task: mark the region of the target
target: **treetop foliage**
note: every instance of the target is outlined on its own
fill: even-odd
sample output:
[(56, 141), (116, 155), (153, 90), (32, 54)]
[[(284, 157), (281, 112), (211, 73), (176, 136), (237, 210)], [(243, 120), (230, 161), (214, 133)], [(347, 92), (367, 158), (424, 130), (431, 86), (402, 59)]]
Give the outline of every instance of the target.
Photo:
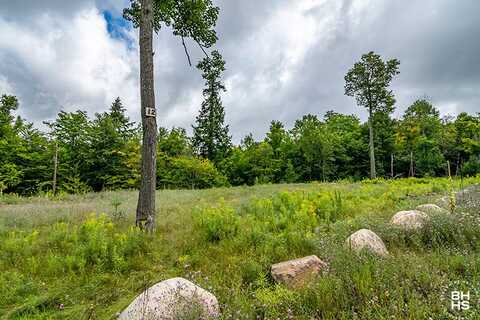
[(345, 95), (355, 97), (358, 105), (371, 109), (373, 112), (380, 111), (390, 113), (394, 110), (392, 108), (395, 102), (394, 96), (391, 90), (387, 90), (394, 75), (399, 74), (399, 69), (400, 62), (396, 59), (392, 59), (384, 62), (379, 55), (372, 52), (364, 54), (359, 62), (355, 63), (352, 69), (350, 69), (345, 77)]
[[(154, 16), (153, 29), (158, 33), (162, 27), (171, 27), (174, 35), (183, 38), (190, 38), (197, 42), (199, 46), (209, 48), (217, 41), (217, 37), (215, 27), (219, 12), (219, 8), (213, 5), (212, 0), (153, 0)], [(141, 10), (141, 1), (137, 0), (131, 0), (131, 7), (124, 9), (124, 18), (133, 22), (134, 27), (139, 27)]]
[(196, 153), (201, 156), (209, 159), (218, 165), (227, 154), (231, 147), (231, 138), (229, 135), (229, 126), (224, 124), (225, 120), (225, 111), (221, 99), (221, 93), (227, 91), (221, 79), (222, 74), (225, 69), (225, 62), (219, 52), (215, 50), (212, 52), (211, 57), (205, 57), (196, 67), (202, 71), (202, 76), (205, 81), (205, 88), (203, 92), (204, 99), (199, 114), (196, 119), (196, 123), (193, 127), (194, 134), (193, 139), (193, 147)]
[[(362, 123), (357, 116), (328, 111), (321, 118), (312, 114), (306, 115), (296, 121), (291, 129), (279, 121), (272, 121), (264, 139), (256, 141), (251, 134), (244, 137), (239, 145), (230, 145), (222, 156), (211, 160), (195, 151), (195, 135), (189, 136), (184, 128), (159, 128), (157, 135), (158, 153), (157, 184), (159, 188), (203, 188), (228, 185), (250, 185), (258, 183), (301, 182), (318, 180), (359, 179), (368, 176), (368, 123)], [(27, 194), (51, 192), (55, 151), (59, 152), (57, 185), (59, 192), (75, 193), (106, 189), (136, 188), (139, 184), (141, 136), (139, 126), (130, 121), (120, 100), (116, 99), (107, 111), (95, 114), (92, 120), (85, 111), (59, 112), (56, 119), (48, 123), (48, 132), (42, 132), (34, 128), (32, 124), (13, 115), (19, 105), (16, 97), (4, 95), (1, 100), (0, 147), (0, 192)], [(387, 113), (379, 112), (374, 115), (376, 158), (379, 176), (391, 177), (391, 160), (393, 155), (393, 176), (405, 177), (412, 174), (417, 177), (430, 176), (444, 176), (446, 172), (446, 162), (450, 161), (453, 174), (474, 175), (480, 173), (480, 114), (474, 115), (461, 113), (455, 118), (441, 118), (437, 109), (427, 100), (421, 99), (414, 102), (404, 113), (400, 119), (391, 119)], [(207, 111), (211, 106), (203, 101)], [(411, 161), (415, 172), (410, 172)]]

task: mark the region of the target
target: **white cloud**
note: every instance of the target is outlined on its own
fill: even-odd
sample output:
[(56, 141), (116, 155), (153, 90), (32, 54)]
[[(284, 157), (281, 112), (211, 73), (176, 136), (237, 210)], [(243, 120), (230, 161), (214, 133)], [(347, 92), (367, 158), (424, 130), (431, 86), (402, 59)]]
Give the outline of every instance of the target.
[[(34, 24), (22, 25), (0, 18), (0, 52), (12, 58), (7, 61), (15, 61), (15, 66), (0, 65), (1, 70), (9, 68), (12, 72), (1, 76), (9, 81), (9, 77), (19, 80), (15, 87), (22, 86), (19, 99), (28, 104), (41, 104), (21, 111), (30, 119), (43, 119), (45, 109), (49, 109), (48, 116), (53, 116), (62, 106), (65, 110), (72, 111), (80, 108), (91, 112), (104, 111), (116, 96), (120, 96), (133, 115), (139, 106), (137, 73), (138, 67), (138, 60), (136, 51), (129, 50), (123, 41), (111, 38), (107, 32), (105, 20), (96, 7), (90, 6), (81, 10), (70, 20), (48, 13), (42, 14)], [(28, 72), (27, 78), (22, 72)]]
[[(217, 30), (219, 37), (217, 45), (226, 60), (225, 82), (229, 92), (223, 95), (226, 117), (236, 142), (249, 132), (260, 138), (267, 130), (270, 120), (280, 120), (291, 126), (296, 119), (307, 113), (321, 115), (328, 110), (358, 114), (365, 120), (366, 112), (355, 105), (355, 100), (344, 95), (344, 74), (363, 53), (374, 50), (385, 58), (397, 57), (401, 60), (401, 74), (391, 83), (398, 102), (395, 116), (400, 116), (405, 108), (417, 98), (428, 95), (444, 114), (478, 110), (480, 65), (477, 61), (479, 20), (471, 13), (478, 11), (478, 2), (469, 1), (455, 3), (445, 0), (431, 0), (412, 3), (372, 0), (359, 1), (299, 0), (249, 0), (235, 1), (215, 0), (221, 9)], [(0, 0), (2, 7), (0, 14), (0, 90), (16, 94), (20, 100), (20, 114), (36, 124), (54, 117), (61, 107), (67, 110), (84, 109), (91, 113), (104, 111), (118, 94), (125, 103), (133, 120), (139, 121), (137, 30), (126, 30), (135, 47), (131, 51), (125, 41), (113, 38), (108, 34), (102, 10), (108, 10), (117, 18), (130, 0), (80, 0), (76, 1), (46, 0), (41, 1), (21, 0), (12, 1)], [(203, 82), (199, 71), (188, 66), (180, 40), (166, 27), (155, 38), (155, 86), (159, 126), (182, 126), (189, 130), (201, 105)], [(196, 45), (187, 39), (193, 62), (203, 57)]]

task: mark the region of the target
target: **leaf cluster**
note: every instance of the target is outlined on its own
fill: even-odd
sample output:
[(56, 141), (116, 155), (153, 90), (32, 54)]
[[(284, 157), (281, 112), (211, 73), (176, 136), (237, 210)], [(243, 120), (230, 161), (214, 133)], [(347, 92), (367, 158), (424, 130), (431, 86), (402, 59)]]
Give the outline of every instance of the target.
[[(211, 0), (153, 0), (153, 17), (154, 15), (153, 27), (154, 31), (158, 33), (163, 27), (171, 27), (174, 35), (183, 38), (192, 38), (202, 49), (203, 47), (210, 48), (217, 40), (217, 36), (214, 29), (219, 13), (219, 8), (215, 6)], [(131, 0), (131, 7), (124, 9), (124, 18), (132, 22), (134, 27), (138, 28), (140, 24), (141, 8), (141, 1), (137, 0)]]

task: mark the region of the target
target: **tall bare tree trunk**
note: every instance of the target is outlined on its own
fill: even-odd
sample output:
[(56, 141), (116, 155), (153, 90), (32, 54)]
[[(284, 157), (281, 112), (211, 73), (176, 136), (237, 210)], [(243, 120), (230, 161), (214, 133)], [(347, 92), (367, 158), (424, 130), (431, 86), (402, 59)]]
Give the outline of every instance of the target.
[(141, 180), (136, 215), (136, 225), (147, 231), (152, 232), (155, 226), (155, 202), (156, 180), (156, 135), (157, 131), (155, 107), (153, 50), (152, 46), (153, 40), (153, 0), (141, 0), (141, 10), (139, 46), (140, 46), (140, 78), (142, 127), (143, 131), (142, 154)]
[(370, 165), (370, 178), (375, 180), (376, 176), (375, 155), (374, 152), (374, 139), (373, 118), (373, 114), (371, 106), (369, 109), (369, 118), (368, 122), (369, 130), (369, 145)]
[(54, 163), (54, 167), (53, 178), (52, 189), (53, 195), (56, 195), (57, 179), (58, 161), (58, 143), (59, 142), (55, 141), (55, 148), (53, 161)]

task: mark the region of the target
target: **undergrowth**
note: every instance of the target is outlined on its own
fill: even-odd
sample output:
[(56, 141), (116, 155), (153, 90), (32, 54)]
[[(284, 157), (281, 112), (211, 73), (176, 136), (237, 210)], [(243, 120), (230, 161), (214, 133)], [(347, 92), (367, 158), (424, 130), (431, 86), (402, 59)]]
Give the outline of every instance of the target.
[[(86, 214), (72, 218), (51, 216), (51, 222), (31, 227), (17, 226), (12, 222), (0, 230), (0, 316), (6, 319), (113, 319), (133, 298), (147, 287), (159, 281), (176, 276), (187, 278), (215, 294), (220, 302), (223, 319), (429, 319), (453, 319), (461, 315), (466, 319), (475, 319), (480, 313), (477, 301), (480, 296), (480, 212), (471, 209), (479, 198), (470, 198), (465, 209), (458, 203), (454, 214), (433, 215), (424, 228), (416, 231), (405, 231), (391, 226), (389, 220), (396, 211), (415, 208), (418, 204), (433, 202), (447, 194), (449, 183), (447, 179), (405, 179), (392, 181), (376, 180), (359, 183), (309, 184), (286, 192), (286, 185), (280, 185), (275, 193), (266, 197), (251, 195), (238, 197), (239, 192), (254, 190), (261, 194), (261, 187), (246, 189), (235, 188), (193, 192), (176, 191), (175, 198), (160, 198), (167, 193), (160, 193), (159, 203), (163, 204), (158, 220), (157, 232), (150, 236), (132, 227), (131, 215), (117, 220), (118, 206), (108, 214)], [(274, 282), (270, 275), (270, 266), (275, 262), (315, 254), (329, 264), (329, 272), (302, 289), (291, 290)], [(343, 247), (346, 237), (360, 228), (370, 228), (383, 239), (391, 255), (387, 258), (379, 258), (368, 253), (354, 255)], [(470, 291), (472, 308), (462, 313), (451, 311), (449, 296), (452, 290)], [(98, 201), (106, 195), (87, 196), (86, 201)], [(466, 185), (480, 182), (479, 178), (462, 181)], [(128, 202), (115, 193), (115, 203)], [(51, 201), (38, 206), (54, 206), (56, 202)], [(194, 199), (183, 206), (181, 199)]]

